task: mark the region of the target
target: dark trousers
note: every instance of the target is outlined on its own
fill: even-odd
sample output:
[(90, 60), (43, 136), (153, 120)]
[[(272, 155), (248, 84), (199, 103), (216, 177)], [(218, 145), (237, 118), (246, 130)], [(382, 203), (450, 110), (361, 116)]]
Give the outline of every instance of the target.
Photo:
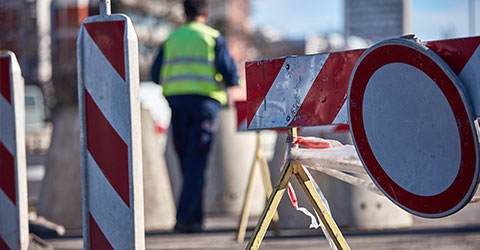
[(172, 112), (171, 127), (173, 131), (174, 146), (179, 158), (183, 179), (183, 183), (179, 203), (177, 207), (177, 222), (199, 224), (203, 224), (203, 210), (202, 206), (206, 167), (207, 163), (207, 157), (210, 150), (212, 140), (214, 135), (217, 130), (217, 126), (215, 121), (221, 106), (219, 102), (208, 97), (197, 95), (178, 95), (167, 97)]

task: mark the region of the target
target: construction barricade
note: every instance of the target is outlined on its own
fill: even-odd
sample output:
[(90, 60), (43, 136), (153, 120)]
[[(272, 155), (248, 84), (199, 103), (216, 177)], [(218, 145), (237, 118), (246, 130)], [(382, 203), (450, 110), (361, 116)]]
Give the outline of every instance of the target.
[(9, 51), (0, 51), (0, 163), (0, 249), (18, 249), (27, 250), (29, 242), (28, 210), (25, 140), (24, 115), (24, 81), (15, 54)]
[(119, 14), (110, 15), (110, 5), (108, 0), (100, 2), (100, 16), (91, 16), (83, 21), (77, 42), (78, 56), (78, 73), (82, 155), (83, 227), (84, 243), (85, 249), (144, 249), (143, 185), (142, 180), (142, 166), (140, 122), (138, 55), (137, 38), (131, 22), (127, 16)]
[[(289, 129), (287, 157), (283, 170), (249, 243), (246, 249), (257, 249), (261, 241), (292, 175), (296, 176), (318, 214), (333, 248), (349, 249), (346, 242), (312, 183), (305, 167), (311, 167), (345, 181), (385, 195), (398, 206), (415, 215), (431, 218), (443, 217), (454, 213), (471, 201), (478, 182), (478, 144), (474, 121), (479, 112), (480, 92), (478, 85), (480, 81), (480, 36), (423, 43), (416, 39), (392, 39), (380, 42), (367, 49), (303, 56), (292, 56), (246, 63), (247, 89), (247, 126), (249, 130), (284, 128)], [(297, 127), (319, 126), (331, 124), (349, 124), (355, 147), (350, 146), (314, 151), (298, 148)], [(371, 180), (362, 180), (349, 173), (367, 173)]]

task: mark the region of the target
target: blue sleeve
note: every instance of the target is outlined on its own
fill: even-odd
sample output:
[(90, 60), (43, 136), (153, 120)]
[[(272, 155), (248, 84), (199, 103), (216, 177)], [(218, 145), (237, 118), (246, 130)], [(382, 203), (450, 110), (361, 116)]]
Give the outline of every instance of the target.
[(227, 86), (231, 86), (238, 85), (239, 79), (237, 72), (236, 66), (229, 52), (225, 41), (223, 37), (221, 35), (214, 40), (216, 41), (215, 48), (215, 66), (218, 72), (222, 74), (224, 80)]
[(156, 57), (153, 63), (151, 70), (151, 77), (152, 81), (158, 84), (160, 84), (160, 71), (162, 66), (163, 56), (163, 46), (161, 46), (157, 56)]

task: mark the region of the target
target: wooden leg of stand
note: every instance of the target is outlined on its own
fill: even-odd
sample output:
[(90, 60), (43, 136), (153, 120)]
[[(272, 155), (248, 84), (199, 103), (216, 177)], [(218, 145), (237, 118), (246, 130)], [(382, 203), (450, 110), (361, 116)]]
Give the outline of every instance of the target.
[(274, 187), (273, 191), (268, 200), (265, 208), (261, 216), (259, 221), (256, 226), (251, 238), (247, 246), (246, 250), (253, 250), (258, 249), (262, 241), (270, 223), (273, 217), (276, 212), (278, 205), (284, 193), (288, 183), (292, 175), (292, 166), (290, 162), (287, 162), (284, 167), (277, 182)]
[(247, 189), (245, 197), (243, 204), (242, 211), (239, 223), (239, 226), (236, 239), (239, 243), (244, 241), (244, 239), (247, 227), (249, 214), (253, 192), (253, 188), (255, 183), (255, 173), (257, 163), (259, 159), (258, 158), (259, 154), (258, 153), (259, 148), (257, 144), (257, 147), (251, 169), (247, 186)]
[(300, 184), (304, 190), (326, 229), (328, 233), (332, 239), (334, 243), (337, 248), (342, 250), (346, 249), (350, 249), (342, 234), (325, 205), (316, 191), (314, 187), (304, 169), (302, 165), (294, 162), (293, 166), (293, 170)]
[[(272, 194), (273, 190), (271, 182), (270, 172), (268, 166), (266, 159), (262, 152), (263, 151), (260, 151), (260, 155), (259, 157), (261, 170), (263, 179), (264, 187), (266, 192), (267, 198)], [(279, 220), (278, 212), (276, 211), (273, 217), (272, 222), (272, 226), (275, 233), (278, 234), (279, 232), (278, 222)]]

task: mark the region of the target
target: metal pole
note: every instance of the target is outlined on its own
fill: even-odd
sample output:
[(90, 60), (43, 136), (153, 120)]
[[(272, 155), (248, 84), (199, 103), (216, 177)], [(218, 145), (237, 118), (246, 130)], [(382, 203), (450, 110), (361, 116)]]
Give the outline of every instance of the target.
[(101, 16), (110, 15), (111, 15), (111, 0), (100, 0), (99, 4), (99, 8), (100, 14)]
[(344, 37), (345, 43), (348, 47), (349, 42), (349, 38), (350, 34), (349, 30), (350, 28), (350, 1), (348, 0), (344, 0)]
[(469, 7), (469, 35), (471, 36), (475, 35), (475, 0), (469, 0), (469, 4), (468, 9)]

